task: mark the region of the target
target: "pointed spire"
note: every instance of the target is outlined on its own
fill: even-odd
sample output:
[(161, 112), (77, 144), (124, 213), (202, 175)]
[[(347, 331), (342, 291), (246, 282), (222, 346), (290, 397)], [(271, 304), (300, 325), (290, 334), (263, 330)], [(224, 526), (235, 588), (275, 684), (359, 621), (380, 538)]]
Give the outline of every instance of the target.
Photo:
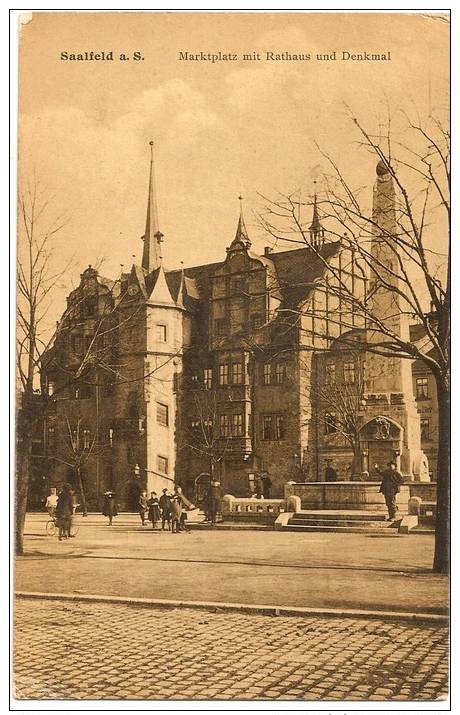
[[(317, 195), (315, 189), (314, 197), (312, 222), (309, 228), (310, 236), (313, 246), (318, 247), (322, 243), (324, 238), (324, 230), (321, 225), (319, 218), (317, 206)], [(314, 181), (315, 187), (316, 190), (316, 181)]]
[(169, 288), (164, 270), (162, 265), (160, 265), (155, 277), (155, 283), (149, 297), (149, 301), (151, 304), (172, 306), (176, 307), (176, 303), (174, 301)]
[(240, 204), (240, 213), (237, 227), (235, 237), (227, 251), (228, 252), (237, 246), (235, 245), (243, 243), (248, 249), (251, 245), (251, 244), (244, 221), (242, 205), (243, 198), (241, 195), (238, 197)]
[(159, 244), (164, 237), (159, 230), (158, 211), (157, 206), (154, 168), (153, 141), (149, 142), (151, 152), (149, 184), (147, 210), (145, 234), (143, 238), (144, 244), (142, 262), (142, 266), (148, 273), (159, 267), (161, 260)]
[(185, 287), (185, 279), (184, 264), (181, 260), (181, 273), (179, 289), (177, 298), (176, 303), (179, 308), (185, 309), (185, 305), (184, 300), (186, 288)]

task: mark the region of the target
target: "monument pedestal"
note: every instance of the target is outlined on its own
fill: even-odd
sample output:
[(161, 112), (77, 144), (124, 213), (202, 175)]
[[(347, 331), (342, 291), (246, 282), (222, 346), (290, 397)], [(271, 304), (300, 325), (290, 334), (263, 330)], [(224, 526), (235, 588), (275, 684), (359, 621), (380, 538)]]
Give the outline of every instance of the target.
[[(308, 483), (285, 483), (284, 494), (286, 500), (291, 496), (300, 497), (302, 510), (348, 510), (368, 512), (387, 512), (384, 495), (379, 492), (380, 484), (373, 482), (310, 482)], [(408, 512), (408, 503), (410, 496), (409, 486), (403, 485), (396, 497), (396, 503), (398, 511), (404, 514)]]

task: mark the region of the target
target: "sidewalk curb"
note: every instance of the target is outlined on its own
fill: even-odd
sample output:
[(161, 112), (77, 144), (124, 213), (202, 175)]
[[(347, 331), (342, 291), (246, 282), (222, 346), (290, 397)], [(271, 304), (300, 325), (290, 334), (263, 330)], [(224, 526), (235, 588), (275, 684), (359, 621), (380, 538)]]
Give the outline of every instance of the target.
[(441, 614), (420, 613), (389, 611), (377, 611), (353, 609), (316, 608), (232, 603), (140, 598), (91, 594), (74, 594), (16, 591), (13, 595), (18, 598), (84, 602), (89, 603), (110, 603), (155, 608), (188, 608), (218, 611), (234, 611), (246, 613), (254, 613), (273, 616), (326, 617), (360, 618), (367, 619), (378, 619), (419, 623), (430, 623), (448, 626), (450, 616)]

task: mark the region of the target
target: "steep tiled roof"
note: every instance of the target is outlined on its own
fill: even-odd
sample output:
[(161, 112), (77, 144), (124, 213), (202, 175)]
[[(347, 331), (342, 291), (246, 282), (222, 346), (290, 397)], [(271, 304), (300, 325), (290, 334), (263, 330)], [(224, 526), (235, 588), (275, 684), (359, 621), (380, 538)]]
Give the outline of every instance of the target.
[(319, 249), (313, 249), (308, 246), (292, 250), (269, 254), (274, 263), (278, 278), (279, 285), (284, 297), (283, 303), (290, 306), (298, 304), (307, 298), (311, 291), (315, 280), (323, 274), (325, 269), (324, 261), (327, 261), (337, 253), (339, 248), (339, 242), (326, 243)]
[[(272, 280), (271, 285), (276, 281), (280, 291), (280, 297), (285, 305), (291, 305), (299, 303), (307, 298), (312, 288), (314, 281), (324, 273), (324, 263), (322, 259), (328, 260), (338, 252), (339, 242), (324, 243), (323, 248), (315, 250), (308, 246), (292, 250), (270, 253), (269, 257), (259, 255), (249, 251), (249, 256), (265, 265)], [(218, 268), (222, 266), (224, 262), (220, 262), (191, 267), (184, 269), (186, 292), (189, 298), (193, 300), (207, 300), (210, 294), (211, 284), (210, 278)], [(181, 279), (181, 269), (166, 272), (166, 279), (173, 298), (177, 300)], [(150, 275), (146, 278), (146, 284), (150, 279)], [(318, 256), (319, 250), (322, 257)]]

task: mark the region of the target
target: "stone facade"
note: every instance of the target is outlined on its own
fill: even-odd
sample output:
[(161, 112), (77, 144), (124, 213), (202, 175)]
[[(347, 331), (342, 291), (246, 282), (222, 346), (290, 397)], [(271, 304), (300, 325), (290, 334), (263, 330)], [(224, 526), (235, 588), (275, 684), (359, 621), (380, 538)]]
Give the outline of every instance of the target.
[[(103, 278), (91, 266), (82, 273), (80, 285), (69, 295), (67, 308), (57, 328), (54, 344), (43, 358), (42, 390), (49, 397), (44, 433), (49, 486), (81, 476), (90, 508), (99, 508), (101, 495), (108, 487), (116, 491), (121, 508), (135, 508), (140, 488), (157, 491), (179, 483), (190, 498), (198, 498), (211, 478), (220, 482), (222, 492), (244, 497), (255, 491), (255, 474), (268, 473), (272, 482), (271, 497), (282, 498), (286, 481), (323, 481), (326, 464), (333, 464), (340, 479), (349, 480), (368, 466), (358, 456), (373, 425), (388, 431), (388, 456), (400, 450), (402, 470), (410, 478), (417, 477), (416, 456), (420, 451), (420, 423), (412, 386), (411, 365), (396, 360), (392, 366), (362, 354), (359, 344), (364, 327), (357, 316), (342, 310), (337, 292), (328, 290), (333, 278), (328, 277), (328, 265), (334, 275), (360, 289), (355, 257), (345, 251), (338, 241), (328, 240), (319, 222), (315, 205), (309, 245), (289, 251), (254, 253), (241, 210), (235, 235), (222, 262), (169, 271), (163, 268), (161, 254), (162, 235), (158, 227), (152, 157), (142, 266), (135, 265), (116, 281)], [(333, 385), (342, 385), (356, 419), (357, 440), (355, 450), (343, 429), (333, 429), (327, 387), (333, 372)], [(343, 325), (327, 318), (333, 312), (343, 317)], [(356, 349), (350, 347), (349, 334), (356, 336)], [(348, 337), (346, 350), (340, 342), (345, 333)]]

